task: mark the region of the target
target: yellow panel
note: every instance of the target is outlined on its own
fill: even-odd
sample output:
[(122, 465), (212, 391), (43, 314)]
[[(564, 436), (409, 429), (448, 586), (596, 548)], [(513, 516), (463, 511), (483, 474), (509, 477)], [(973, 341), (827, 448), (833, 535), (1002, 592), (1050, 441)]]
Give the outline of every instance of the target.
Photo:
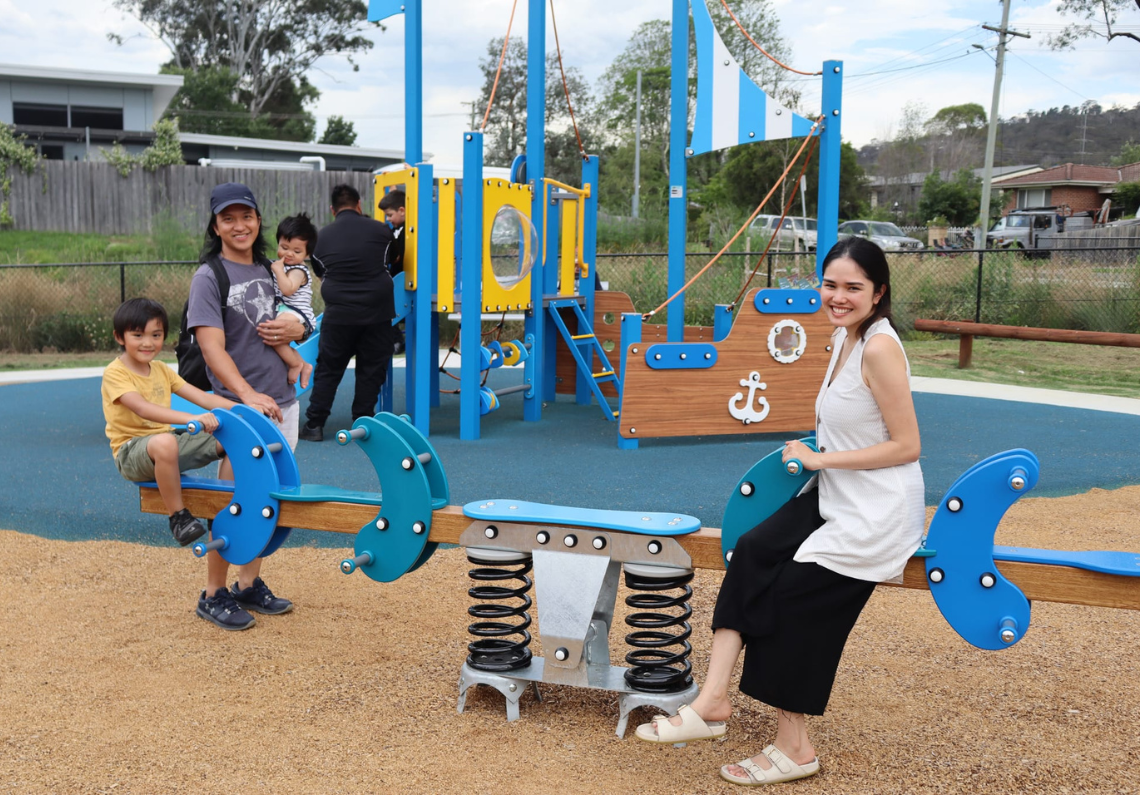
[(405, 249), (404, 258), (405, 288), (410, 290), (415, 288), (417, 271), (416, 264), (416, 229), (418, 225), (418, 192), (419, 188), (418, 169), (408, 168), (402, 170), (377, 174), (374, 179), (374, 197), (375, 201), (374, 216), (377, 220), (383, 220), (383, 214), (378, 205), (387, 188), (402, 186), (405, 192)]
[[(513, 183), (500, 179), (484, 179), (483, 282), (483, 312), (513, 311), (531, 308), (531, 273), (507, 290), (495, 278), (490, 255), (492, 229), (494, 220), (499, 210), (505, 206), (513, 207), (526, 217), (531, 219), (531, 207), (533, 192), (529, 185)], [(540, 250), (536, 257), (536, 265), (540, 264), (542, 255)], [(519, 241), (526, 244), (530, 241)]]
[(575, 267), (579, 259), (580, 242), (577, 236), (578, 222), (580, 215), (580, 200), (562, 202), (561, 213), (561, 228), (559, 280), (558, 295), (567, 296), (575, 294)]
[(444, 178), (439, 181), (438, 217), (439, 239), (438, 247), (437, 312), (451, 312), (454, 308), (454, 298), (456, 267), (455, 252), (456, 208), (456, 184), (454, 179)]

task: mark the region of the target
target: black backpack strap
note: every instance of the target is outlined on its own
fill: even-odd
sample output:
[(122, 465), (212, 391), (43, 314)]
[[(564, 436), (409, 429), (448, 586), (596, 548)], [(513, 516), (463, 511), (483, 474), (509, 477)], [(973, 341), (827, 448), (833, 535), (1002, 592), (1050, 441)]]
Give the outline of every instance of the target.
[(218, 257), (209, 257), (206, 262), (210, 267), (215, 277), (218, 287), (223, 319), (227, 308), (228, 296), (230, 288), (230, 281), (224, 265)]

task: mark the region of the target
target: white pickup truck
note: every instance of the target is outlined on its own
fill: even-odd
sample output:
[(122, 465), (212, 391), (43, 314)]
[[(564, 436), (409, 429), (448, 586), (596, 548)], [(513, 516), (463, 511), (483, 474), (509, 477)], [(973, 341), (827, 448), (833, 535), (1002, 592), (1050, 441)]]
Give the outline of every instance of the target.
[(989, 248), (1021, 249), (1027, 251), (1041, 251), (1053, 248), (1053, 240), (1067, 230), (1088, 229), (1094, 225), (1091, 213), (1063, 214), (1067, 208), (1055, 207), (1041, 207), (1013, 211), (998, 220), (986, 235), (986, 243)]

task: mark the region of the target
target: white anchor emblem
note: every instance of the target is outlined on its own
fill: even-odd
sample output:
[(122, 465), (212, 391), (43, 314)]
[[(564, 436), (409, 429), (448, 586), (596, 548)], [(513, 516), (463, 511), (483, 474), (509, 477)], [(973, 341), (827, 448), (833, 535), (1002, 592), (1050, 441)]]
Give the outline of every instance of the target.
[[(756, 411), (753, 407), (755, 392), (766, 389), (766, 384), (760, 381), (760, 375), (758, 371), (753, 371), (747, 380), (742, 380), (738, 383), (749, 390), (746, 400), (742, 392), (738, 392), (728, 401), (728, 408), (732, 417), (741, 421), (746, 425), (764, 420), (770, 411), (770, 407), (765, 397), (761, 396), (756, 402), (762, 410)], [(743, 399), (743, 406), (738, 405)]]

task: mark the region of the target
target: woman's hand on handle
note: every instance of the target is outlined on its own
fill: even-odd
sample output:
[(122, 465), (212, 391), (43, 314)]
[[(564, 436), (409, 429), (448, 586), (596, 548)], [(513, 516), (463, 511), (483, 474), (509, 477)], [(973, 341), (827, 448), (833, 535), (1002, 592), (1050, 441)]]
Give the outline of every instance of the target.
[(823, 468), (822, 455), (797, 440), (786, 442), (782, 454), (782, 460), (785, 464), (792, 459), (798, 459), (807, 470), (815, 471)]

